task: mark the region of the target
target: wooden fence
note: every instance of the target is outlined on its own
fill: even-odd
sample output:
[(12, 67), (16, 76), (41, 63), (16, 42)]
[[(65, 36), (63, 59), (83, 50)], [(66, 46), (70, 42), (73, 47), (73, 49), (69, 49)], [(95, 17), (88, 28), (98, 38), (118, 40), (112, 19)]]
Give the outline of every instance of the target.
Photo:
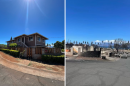
[(21, 52), (22, 52), (26, 49), (24, 48), (20, 48), (22, 47), (16, 49), (19, 50)]
[(36, 47), (35, 50), (35, 54), (42, 54), (42, 48), (40, 47)]
[(27, 48), (27, 57), (32, 57), (32, 48)]
[(18, 48), (11, 47), (13, 48), (9, 47), (7, 48), (9, 49), (16, 50), (20, 50), (18, 51), (23, 52), (26, 48), (27, 50), (27, 56), (31, 57), (32, 55), (32, 49), (35, 49), (35, 54), (42, 54), (42, 48), (44, 51), (43, 52), (46, 54), (60, 54), (61, 53), (61, 49), (59, 48), (45, 48), (39, 47), (33, 48), (29, 48), (17, 47)]
[(60, 54), (61, 53), (61, 49), (59, 48), (42, 48), (38, 47), (36, 48), (35, 49), (35, 54), (42, 54), (42, 49), (44, 49), (44, 53), (47, 54), (55, 54), (53, 53)]

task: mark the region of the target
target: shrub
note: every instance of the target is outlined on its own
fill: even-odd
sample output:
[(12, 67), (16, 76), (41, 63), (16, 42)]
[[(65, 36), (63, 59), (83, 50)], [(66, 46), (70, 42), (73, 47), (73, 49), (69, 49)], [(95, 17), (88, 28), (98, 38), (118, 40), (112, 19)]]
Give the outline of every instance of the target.
[(16, 50), (10, 50), (10, 55), (17, 57), (19, 56), (20, 52)]
[(9, 53), (9, 49), (1, 49), (1, 51), (6, 52), (4, 53)]
[(19, 51), (15, 50), (4, 49), (0, 49), (0, 51), (2, 51), (13, 56), (18, 57), (20, 53)]
[(52, 63), (64, 64), (64, 55), (42, 55), (42, 61)]
[(61, 49), (62, 52), (64, 52), (64, 49)]
[(10, 42), (9, 47), (17, 47), (17, 43), (11, 43)]

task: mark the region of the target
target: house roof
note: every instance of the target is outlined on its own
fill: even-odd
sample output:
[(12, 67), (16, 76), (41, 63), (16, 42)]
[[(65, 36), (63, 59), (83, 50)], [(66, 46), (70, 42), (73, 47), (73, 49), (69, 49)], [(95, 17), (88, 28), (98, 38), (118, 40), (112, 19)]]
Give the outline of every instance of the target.
[(23, 35), (20, 35), (16, 37), (13, 38), (15, 39), (22, 36), (28, 36), (25, 34), (21, 34)]
[(38, 33), (34, 33), (29, 35), (24, 34), (16, 37), (14, 39), (24, 36), (30, 36), (35, 34), (39, 35), (47, 40), (49, 38), (47, 38), (42, 35)]
[(42, 35), (38, 33), (34, 33), (32, 34), (26, 36), (28, 36), (35, 35), (33, 34), (39, 35), (47, 40), (49, 39), (47, 38)]
[(9, 41), (5, 41), (8, 42), (14, 41), (16, 40), (11, 40)]

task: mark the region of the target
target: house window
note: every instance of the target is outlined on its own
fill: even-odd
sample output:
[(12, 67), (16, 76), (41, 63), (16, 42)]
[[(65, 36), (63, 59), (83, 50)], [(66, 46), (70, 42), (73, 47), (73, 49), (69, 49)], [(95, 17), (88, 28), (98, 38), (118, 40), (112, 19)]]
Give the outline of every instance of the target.
[(41, 41), (40, 37), (37, 37), (37, 41)]
[(45, 43), (45, 40), (43, 38), (43, 43)]
[(29, 37), (29, 41), (33, 41), (33, 37)]
[(20, 42), (20, 38), (19, 37), (18, 42)]

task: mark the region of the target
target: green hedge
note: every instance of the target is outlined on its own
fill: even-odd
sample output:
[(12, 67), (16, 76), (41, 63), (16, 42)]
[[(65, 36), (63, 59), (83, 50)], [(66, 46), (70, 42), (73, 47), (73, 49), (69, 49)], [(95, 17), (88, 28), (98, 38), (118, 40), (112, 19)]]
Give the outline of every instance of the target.
[(64, 49), (61, 49), (62, 52), (64, 52)]
[(64, 55), (42, 55), (42, 61), (52, 63), (64, 64)]
[(20, 52), (16, 50), (3, 49), (0, 49), (0, 51), (2, 51), (15, 57), (19, 57)]
[(17, 47), (17, 43), (11, 43), (10, 42), (9, 47)]

